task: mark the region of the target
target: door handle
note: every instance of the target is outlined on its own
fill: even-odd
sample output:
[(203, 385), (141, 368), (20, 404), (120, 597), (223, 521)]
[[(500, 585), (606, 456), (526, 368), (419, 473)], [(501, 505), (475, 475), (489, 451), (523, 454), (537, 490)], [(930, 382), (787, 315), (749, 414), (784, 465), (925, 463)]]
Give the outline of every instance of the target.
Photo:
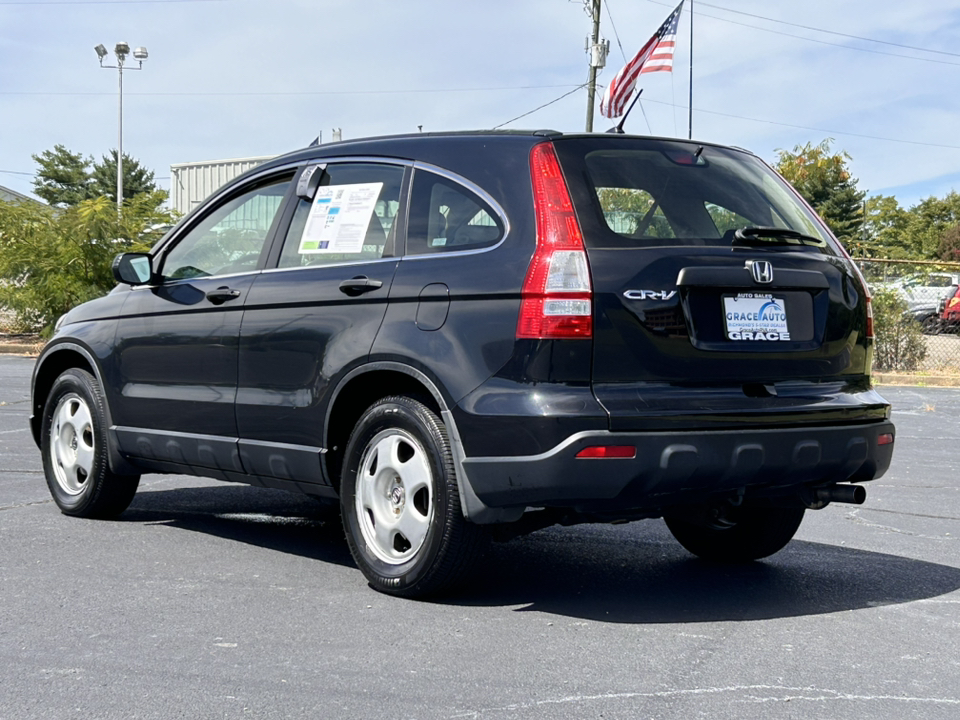
[(206, 293), (206, 297), (213, 305), (219, 305), (230, 300), (236, 299), (241, 294), (239, 290), (229, 288), (229, 287), (224, 286)]
[(381, 288), (383, 284), (382, 281), (369, 279), (365, 276), (358, 276), (342, 281), (339, 285), (340, 291), (349, 296), (354, 297)]

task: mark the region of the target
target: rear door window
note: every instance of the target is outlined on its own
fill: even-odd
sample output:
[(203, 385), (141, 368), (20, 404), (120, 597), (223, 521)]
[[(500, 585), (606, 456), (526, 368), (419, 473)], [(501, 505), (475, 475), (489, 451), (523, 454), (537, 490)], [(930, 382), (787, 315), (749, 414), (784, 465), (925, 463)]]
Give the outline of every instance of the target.
[(422, 169), (415, 170), (411, 198), (411, 206), (407, 234), (407, 254), (442, 253), (481, 249), (495, 245), (503, 238), (505, 230), (504, 223), (492, 206), (477, 193), (463, 185), (441, 175)]

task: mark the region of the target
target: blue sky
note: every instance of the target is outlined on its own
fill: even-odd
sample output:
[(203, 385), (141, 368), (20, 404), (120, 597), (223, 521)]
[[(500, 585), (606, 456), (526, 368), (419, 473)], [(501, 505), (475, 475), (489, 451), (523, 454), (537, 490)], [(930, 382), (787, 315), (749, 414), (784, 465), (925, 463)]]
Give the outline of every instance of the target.
[[(117, 71), (100, 69), (93, 46), (124, 41), (150, 50), (142, 72), (124, 72), (124, 150), (165, 179), (173, 163), (278, 154), (301, 146), (339, 126), (345, 138), (394, 133), (494, 127), (559, 97), (587, 81), (584, 41), (591, 27), (582, 0), (369, 0), (0, 0), (0, 184), (21, 192), (31, 191), (32, 155), (59, 144), (97, 158), (117, 145)], [(694, 138), (744, 147), (771, 161), (779, 149), (830, 137), (853, 157), (851, 168), (869, 194), (895, 194), (904, 206), (960, 188), (960, 44), (960, 4), (954, 1), (812, 0), (772, 3), (761, 0), (694, 1)], [(689, 1), (680, 24), (675, 72), (643, 75), (643, 113), (637, 108), (626, 123), (627, 132), (687, 136)], [(656, 0), (606, 0), (600, 33), (611, 41), (611, 55), (598, 81), (605, 84), (658, 27), (676, 3)], [(584, 130), (586, 91), (580, 90), (506, 127)], [(597, 114), (596, 130), (613, 124)]]

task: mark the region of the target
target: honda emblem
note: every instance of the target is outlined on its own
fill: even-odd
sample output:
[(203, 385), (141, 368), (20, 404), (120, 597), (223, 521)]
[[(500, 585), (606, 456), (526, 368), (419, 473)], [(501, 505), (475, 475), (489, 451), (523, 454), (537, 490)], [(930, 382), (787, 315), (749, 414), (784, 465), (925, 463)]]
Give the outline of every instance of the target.
[(751, 261), (749, 264), (752, 276), (757, 283), (766, 284), (772, 283), (773, 279), (773, 268), (771, 263), (763, 260)]

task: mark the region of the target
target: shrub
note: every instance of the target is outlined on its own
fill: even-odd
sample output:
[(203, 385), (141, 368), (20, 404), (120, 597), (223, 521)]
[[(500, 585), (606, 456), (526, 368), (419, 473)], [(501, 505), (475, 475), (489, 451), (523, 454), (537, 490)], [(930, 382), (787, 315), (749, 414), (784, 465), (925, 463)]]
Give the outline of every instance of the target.
[(35, 203), (0, 203), (0, 306), (15, 313), (14, 326), (24, 331), (49, 331), (58, 317), (76, 305), (109, 292), (115, 285), (110, 267), (115, 254), (129, 250), (147, 250), (160, 236), (150, 228), (169, 225), (173, 220), (170, 212), (156, 209), (164, 193), (151, 195), (144, 193), (125, 203), (121, 213), (107, 197), (94, 198), (64, 209), (56, 209)]
[(907, 303), (894, 288), (886, 287), (874, 291), (873, 298), (873, 307), (875, 335), (874, 358), (874, 367), (879, 370), (896, 371), (916, 371), (927, 355), (927, 346), (919, 325), (912, 316), (907, 314)]

